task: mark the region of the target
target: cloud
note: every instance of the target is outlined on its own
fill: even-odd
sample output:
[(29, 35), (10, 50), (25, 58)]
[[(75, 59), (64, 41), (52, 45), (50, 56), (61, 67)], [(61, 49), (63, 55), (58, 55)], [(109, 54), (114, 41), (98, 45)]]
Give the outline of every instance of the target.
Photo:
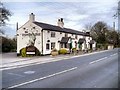
[(91, 0), (93, 1), (83, 0), (85, 1), (81, 0), (80, 2), (72, 2), (46, 2), (50, 0), (44, 0), (46, 1), (36, 2), (6, 2), (4, 3), (6, 7), (12, 11), (13, 13), (12, 18), (11, 16), (9, 24), (16, 24), (16, 22), (18, 22), (20, 26), (24, 24), (29, 18), (29, 14), (32, 13), (34, 13), (36, 16), (36, 20), (42, 22), (51, 24), (56, 25), (57, 25), (57, 19), (60, 18), (64, 18), (65, 26), (66, 27), (74, 29), (80, 30), (84, 28), (85, 24), (92, 23), (92, 24), (100, 20), (100, 21), (104, 21), (110, 25), (111, 26), (112, 26), (113, 20), (112, 16), (116, 13), (117, 9), (117, 4), (118, 0), (106, 0), (102, 1), (98, 0)]
[(113, 2), (117, 1), (118, 2), (120, 0), (113, 0), (115, 1), (111, 0), (103, 0), (105, 1), (101, 0), (23, 0), (25, 1), (21, 0), (23, 1), (19, 0), (11, 0), (13, 1), (9, 0), (1, 0), (4, 2), (97, 2), (101, 3), (108, 2)]
[(74, 14), (70, 14), (72, 15), (68, 15), (67, 18), (68, 19), (72, 21), (79, 21), (80, 20), (88, 17), (88, 15), (84, 15)]

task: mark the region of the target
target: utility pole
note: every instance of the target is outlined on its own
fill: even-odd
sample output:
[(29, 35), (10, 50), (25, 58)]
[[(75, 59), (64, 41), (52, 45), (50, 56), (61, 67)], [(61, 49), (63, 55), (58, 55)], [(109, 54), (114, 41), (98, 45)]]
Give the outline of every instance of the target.
[(113, 15), (113, 19), (114, 19), (113, 24), (113, 28), (115, 31), (116, 27), (115, 29), (116, 25), (115, 21), (117, 17), (117, 13)]
[(118, 31), (120, 31), (120, 0), (118, 3)]

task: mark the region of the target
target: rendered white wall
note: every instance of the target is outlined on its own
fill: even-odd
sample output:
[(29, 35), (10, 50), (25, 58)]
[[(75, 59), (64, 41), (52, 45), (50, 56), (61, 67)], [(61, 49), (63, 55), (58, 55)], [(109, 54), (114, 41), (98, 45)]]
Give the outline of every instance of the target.
[[(22, 34), (26, 34), (25, 31), (28, 31), (28, 33), (33, 33), (31, 32), (36, 33), (40, 33), (40, 36), (36, 36), (35, 45), (33, 45), (37, 48), (38, 48), (39, 51), (41, 51), (41, 28), (34, 24), (35, 23), (28, 22), (27, 23), (23, 25), (23, 26), (18, 29), (17, 34), (18, 34), (17, 39), (17, 53), (20, 53), (20, 50), (28, 45), (29, 41), (29, 36), (22, 36)], [(25, 30), (22, 28), (27, 28)], [(32, 28), (35, 27), (35, 29)]]

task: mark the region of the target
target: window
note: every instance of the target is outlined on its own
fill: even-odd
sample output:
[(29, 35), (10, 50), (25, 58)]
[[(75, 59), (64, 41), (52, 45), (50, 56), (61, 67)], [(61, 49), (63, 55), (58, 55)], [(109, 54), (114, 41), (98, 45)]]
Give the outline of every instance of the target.
[(65, 33), (65, 37), (68, 37), (68, 35), (69, 34)]
[(77, 39), (77, 35), (75, 35), (76, 40)]
[(48, 33), (50, 33), (49, 29), (47, 32)]
[(28, 31), (25, 31), (25, 33), (28, 33)]
[(52, 42), (51, 45), (51, 49), (55, 48), (55, 42)]
[(35, 27), (32, 28), (35, 29)]
[(51, 37), (55, 37), (55, 32), (51, 32)]
[(47, 43), (46, 46), (46, 50), (49, 50), (50, 48), (49, 43)]

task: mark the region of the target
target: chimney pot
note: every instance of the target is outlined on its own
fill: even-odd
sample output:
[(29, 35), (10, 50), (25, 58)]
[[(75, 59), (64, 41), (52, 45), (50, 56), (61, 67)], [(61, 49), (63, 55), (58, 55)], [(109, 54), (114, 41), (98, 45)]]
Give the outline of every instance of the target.
[(63, 22), (63, 18), (61, 18), (61, 22)]
[(59, 27), (63, 28), (64, 25), (63, 18), (59, 18), (61, 19), (58, 19), (58, 23), (57, 23)]

